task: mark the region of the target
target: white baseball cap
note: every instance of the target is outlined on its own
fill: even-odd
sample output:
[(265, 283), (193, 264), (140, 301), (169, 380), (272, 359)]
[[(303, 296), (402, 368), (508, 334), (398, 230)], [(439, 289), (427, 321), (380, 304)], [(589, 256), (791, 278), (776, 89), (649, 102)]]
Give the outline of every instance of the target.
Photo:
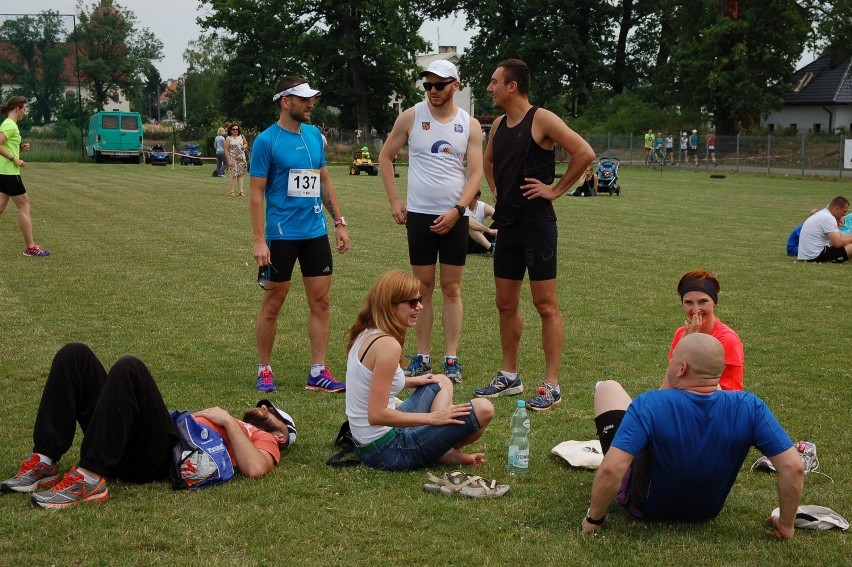
[(278, 408), (267, 399), (261, 399), (256, 405), (256, 407), (264, 406), (276, 412), (276, 413), (286, 425), (288, 431), (289, 437), (288, 447), (292, 445), (296, 442), (297, 433), (293, 418), (289, 414)]
[(438, 76), (442, 78), (452, 78), (456, 80), (460, 80), (456, 66), (451, 62), (444, 60), (436, 60), (429, 64), (425, 71), (421, 72), (420, 77), (422, 78), (425, 74), (430, 73)]

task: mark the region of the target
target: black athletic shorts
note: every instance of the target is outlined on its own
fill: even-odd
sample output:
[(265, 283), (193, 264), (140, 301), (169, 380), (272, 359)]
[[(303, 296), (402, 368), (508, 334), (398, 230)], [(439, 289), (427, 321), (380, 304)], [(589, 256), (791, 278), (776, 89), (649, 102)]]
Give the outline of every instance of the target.
[(557, 278), (557, 245), (558, 233), (555, 221), (541, 221), (532, 223), (522, 223), (500, 227), (495, 245), (494, 260), (494, 276), (498, 278), (521, 281), (528, 270), (530, 281), (543, 281)]
[(270, 250), (272, 263), (267, 266), (259, 268), (259, 275), (263, 275), (266, 280), (274, 282), (289, 282), (297, 259), (299, 263), (302, 277), (331, 276), (333, 267), (332, 256), (328, 236), (320, 236), (312, 239), (296, 240), (273, 240), (267, 241)]
[(0, 192), (11, 197), (19, 196), (25, 194), (26, 190), (20, 175), (0, 175)]
[(819, 255), (815, 258), (811, 260), (807, 260), (810, 262), (823, 263), (835, 262), (833, 263), (840, 263), (844, 262), (849, 258), (844, 247), (825, 246)]
[[(449, 232), (443, 235), (439, 235), (429, 230), (436, 218), (441, 215), (436, 215), (408, 212), (406, 224), (410, 262), (411, 266), (429, 266), (437, 264), (440, 257), (440, 263), (455, 266), (464, 266), (466, 261), (469, 221), (468, 217), (464, 216), (460, 218)], [(453, 211), (451, 214), (458, 214)]]
[[(650, 455), (647, 448), (636, 455), (624, 476), (616, 497), (617, 502), (631, 514), (637, 517), (642, 517), (642, 509), (646, 500), (650, 485)], [(626, 412), (622, 410), (612, 410), (603, 413), (595, 418), (595, 422), (598, 435), (604, 455), (607, 453)]]

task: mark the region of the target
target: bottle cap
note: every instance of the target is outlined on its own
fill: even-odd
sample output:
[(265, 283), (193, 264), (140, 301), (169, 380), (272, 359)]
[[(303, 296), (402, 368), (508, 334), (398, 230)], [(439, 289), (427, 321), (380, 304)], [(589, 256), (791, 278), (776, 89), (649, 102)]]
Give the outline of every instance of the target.
[(518, 400), (517, 405), (518, 408), (525, 408), (525, 401), (523, 400)]

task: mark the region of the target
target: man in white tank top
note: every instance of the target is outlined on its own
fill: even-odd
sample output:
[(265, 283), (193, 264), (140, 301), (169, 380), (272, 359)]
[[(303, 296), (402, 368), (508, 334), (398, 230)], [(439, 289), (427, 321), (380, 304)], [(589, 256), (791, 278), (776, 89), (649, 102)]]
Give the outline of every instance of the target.
[[(479, 122), (454, 104), (453, 96), (460, 86), (457, 68), (449, 61), (439, 60), (431, 63), (421, 75), (428, 99), (404, 111), (398, 118), (381, 151), (379, 162), (382, 180), (390, 202), (392, 216), (397, 223), (406, 226), (412, 273), (420, 281), (423, 307), (415, 328), (418, 353), (412, 356), (405, 375), (414, 376), (431, 372), (430, 342), (434, 316), (432, 297), (435, 288), (436, 266), (440, 257), (440, 284), (443, 298), (442, 311), (446, 349), (442, 372), (455, 382), (461, 381), (461, 366), (457, 357), (463, 314), (460, 289), (467, 249), (468, 225), (465, 211), (479, 189), (483, 172), (482, 132)], [(392, 160), (407, 141), (409, 148), (409, 163), (407, 204), (400, 197), (395, 183)]]

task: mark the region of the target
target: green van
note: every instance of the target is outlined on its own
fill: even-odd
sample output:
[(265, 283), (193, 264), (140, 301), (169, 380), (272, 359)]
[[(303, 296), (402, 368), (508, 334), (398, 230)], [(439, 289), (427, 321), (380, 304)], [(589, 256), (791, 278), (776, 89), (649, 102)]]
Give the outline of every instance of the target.
[(99, 163), (109, 158), (128, 160), (133, 162), (144, 163), (143, 154), (143, 132), (141, 115), (137, 112), (109, 111), (101, 111), (90, 117), (87, 142), (87, 155)]

